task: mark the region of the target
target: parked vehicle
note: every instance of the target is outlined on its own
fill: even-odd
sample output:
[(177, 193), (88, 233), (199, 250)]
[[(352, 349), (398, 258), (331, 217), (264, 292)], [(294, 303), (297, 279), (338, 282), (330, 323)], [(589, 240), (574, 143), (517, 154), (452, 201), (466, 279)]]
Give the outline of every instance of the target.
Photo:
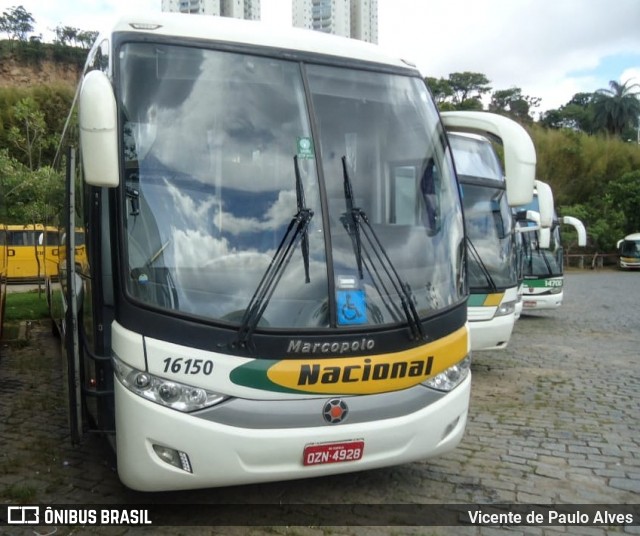
[(633, 233), (618, 241), (617, 246), (619, 256), (618, 259), (618, 267), (621, 269), (631, 269), (640, 268), (640, 233)]
[[(72, 440), (78, 442), (87, 428), (103, 431), (115, 442), (119, 477), (129, 487), (141, 490), (187, 489), (309, 477), (389, 466), (439, 455), (457, 446), (466, 426), (471, 380), (466, 306), (465, 231), (457, 180), (444, 127), (420, 71), (366, 43), (297, 29), (274, 31), (258, 23), (194, 15), (160, 14), (122, 20), (99, 38), (90, 52), (60, 149), (58, 164), (66, 163), (67, 211), (57, 211), (51, 224), (68, 231), (60, 256), (61, 298), (51, 309), (62, 336)], [(523, 164), (508, 158), (506, 167), (526, 180), (507, 183), (507, 194), (521, 205), (531, 200), (533, 175), (514, 172)], [(505, 118), (459, 115), (459, 124), (501, 136)], [(86, 260), (76, 261), (75, 227), (85, 230)], [(507, 153), (511, 154), (510, 136), (502, 135)]]
[[(521, 208), (519, 222), (524, 231), (535, 231), (521, 233), (521, 239), (523, 255), (523, 272), (522, 295), (523, 309), (556, 309), (562, 304), (564, 276), (563, 253), (560, 230), (560, 224), (572, 225), (578, 233), (578, 246), (582, 247), (586, 245), (586, 229), (579, 219), (572, 217), (558, 218), (555, 211), (551, 189), (547, 184), (536, 180), (536, 185), (533, 202)], [(534, 221), (527, 214), (536, 216)], [(549, 214), (553, 217), (549, 223)]]
[(22, 282), (42, 280), (45, 276), (45, 259), (49, 259), (49, 275), (53, 278), (57, 278), (58, 233), (57, 228), (40, 224), (14, 224), (6, 226), (8, 249), (8, 258), (7, 277), (10, 282)]
[[(5, 314), (6, 303), (7, 283), (8, 259), (7, 234), (5, 224), (0, 223), (0, 341), (2, 337)], [(4, 204), (4, 199), (2, 190), (0, 187), (0, 217), (4, 217), (6, 208)]]
[[(478, 135), (449, 132), (449, 139), (452, 147), (457, 174), (461, 186), (467, 236), (469, 293), (468, 316), (472, 351), (502, 349), (507, 347), (516, 320), (516, 307), (519, 300), (519, 268), (517, 252), (515, 220), (507, 198), (504, 173), (499, 159), (489, 139)], [(535, 150), (529, 136), (524, 132), (522, 146), (523, 159), (535, 162)]]

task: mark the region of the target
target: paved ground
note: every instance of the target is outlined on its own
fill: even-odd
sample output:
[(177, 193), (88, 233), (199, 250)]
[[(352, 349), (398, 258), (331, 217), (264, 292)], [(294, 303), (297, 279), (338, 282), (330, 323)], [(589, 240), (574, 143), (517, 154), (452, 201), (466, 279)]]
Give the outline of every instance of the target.
[[(640, 494), (640, 273), (573, 271), (566, 278), (565, 304), (557, 311), (525, 316), (518, 321), (509, 349), (499, 352), (474, 354), (472, 403), (466, 436), (458, 449), (440, 458), (394, 468), (310, 480), (188, 492), (152, 494), (132, 492), (119, 483), (109, 448), (98, 436), (87, 437), (80, 447), (72, 447), (67, 443), (66, 420), (61, 388), (58, 343), (49, 334), (48, 323), (32, 326), (28, 345), (2, 345), (0, 363), (0, 502), (8, 504), (54, 503), (58, 504), (139, 503), (296, 503), (395, 504), (400, 503), (443, 504), (459, 503), (562, 504), (639, 504)], [(270, 534), (315, 535), (336, 534), (498, 534), (498, 529), (486, 527), (445, 528), (429, 527), (304, 527), (154, 528), (154, 534)], [(514, 527), (509, 534), (577, 534), (596, 535), (623, 532), (640, 535), (639, 526), (623, 528), (567, 527)], [(58, 526), (56, 534), (139, 534), (143, 530), (117, 527), (87, 530)], [(52, 526), (38, 531), (5, 529), (5, 534), (48, 534)], [(369, 507), (362, 515), (375, 515)]]

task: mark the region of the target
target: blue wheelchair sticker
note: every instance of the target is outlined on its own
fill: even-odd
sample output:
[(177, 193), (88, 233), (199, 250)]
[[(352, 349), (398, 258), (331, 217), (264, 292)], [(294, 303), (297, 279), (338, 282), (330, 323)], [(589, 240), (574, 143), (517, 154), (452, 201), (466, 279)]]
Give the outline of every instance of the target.
[(363, 290), (350, 289), (348, 290), (337, 290), (337, 319), (339, 325), (350, 325), (363, 324), (367, 323), (366, 296)]

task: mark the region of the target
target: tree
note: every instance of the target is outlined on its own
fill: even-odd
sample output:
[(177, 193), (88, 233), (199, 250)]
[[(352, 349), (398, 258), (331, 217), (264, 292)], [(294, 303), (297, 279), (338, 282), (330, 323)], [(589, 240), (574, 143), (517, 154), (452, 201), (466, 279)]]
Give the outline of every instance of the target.
[(480, 103), (482, 95), (491, 91), (488, 78), (483, 74), (466, 71), (464, 72), (457, 72), (449, 74), (448, 82), (453, 92), (453, 101), (455, 105), (461, 105), (467, 101), (473, 100)]
[(0, 152), (0, 185), (5, 197), (7, 211), (5, 223), (21, 223), (42, 222), (45, 218), (46, 205), (61, 206), (64, 202), (64, 183), (59, 174), (50, 167), (46, 166), (34, 171), (30, 171), (22, 164), (10, 156), (3, 148)]
[(7, 34), (10, 41), (16, 40), (20, 42), (26, 42), (28, 35), (34, 31), (34, 25), (35, 21), (32, 15), (22, 6), (17, 6), (4, 11), (0, 19), (0, 31)]
[(481, 97), (491, 89), (488, 85), (488, 80), (485, 75), (480, 73), (466, 72), (460, 73), (451, 73), (448, 79), (440, 78), (441, 79), (429, 78), (425, 79), (433, 94), (437, 104), (440, 110), (482, 110), (483, 108)]
[(57, 26), (54, 30), (56, 37), (56, 42), (64, 46), (71, 46), (77, 42), (80, 30), (69, 26)]
[(594, 119), (596, 127), (605, 130), (610, 134), (615, 136), (620, 137), (625, 129), (637, 125), (638, 118), (640, 115), (640, 101), (638, 97), (640, 85), (636, 84), (629, 85), (629, 79), (622, 84), (612, 80), (609, 83), (610, 89), (600, 89), (595, 92), (593, 101)]
[(96, 40), (99, 34), (99, 31), (79, 31), (78, 33), (77, 40), (80, 45), (83, 49), (90, 49), (93, 44)]
[(8, 139), (15, 145), (18, 150), (24, 154), (29, 168), (32, 171), (40, 166), (43, 148), (44, 150), (51, 141), (46, 137), (47, 127), (44, 117), (33, 97), (27, 97), (20, 100), (14, 107), (14, 116), (17, 124), (10, 127)]
[(425, 80), (432, 93), (437, 105), (439, 106), (445, 103), (449, 99), (453, 96), (453, 90), (447, 80), (442, 78), (438, 79), (430, 77), (426, 77)]
[(557, 109), (547, 111), (540, 119), (540, 123), (544, 126), (550, 128), (568, 128), (574, 130), (578, 130), (590, 134), (595, 133), (593, 103), (594, 93), (581, 92), (574, 95), (570, 101), (566, 104)]
[(640, 169), (623, 174), (619, 179), (609, 182), (606, 189), (606, 195), (610, 196), (613, 205), (622, 211), (625, 219), (624, 228), (624, 234), (636, 232), (640, 229), (640, 198)]
[(493, 92), (489, 107), (489, 111), (509, 116), (522, 122), (531, 122), (532, 118), (530, 114), (531, 109), (538, 106), (540, 102), (540, 98), (523, 95), (520, 88), (514, 87), (513, 88), (504, 90), (497, 90)]

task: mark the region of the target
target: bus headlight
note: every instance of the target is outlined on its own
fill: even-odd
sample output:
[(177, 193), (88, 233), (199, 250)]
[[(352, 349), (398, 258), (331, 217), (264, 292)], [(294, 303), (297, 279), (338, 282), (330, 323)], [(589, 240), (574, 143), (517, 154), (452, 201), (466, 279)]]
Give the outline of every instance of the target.
[(503, 303), (499, 305), (494, 315), (495, 317), (504, 316), (514, 313), (516, 308), (517, 300), (512, 301), (508, 301)]
[(134, 393), (148, 400), (173, 409), (184, 412), (190, 412), (214, 405), (219, 403), (227, 397), (205, 389), (158, 377), (145, 371), (141, 371), (127, 365), (116, 357), (113, 357), (113, 364), (116, 377), (125, 387)]
[(424, 382), (422, 384), (434, 389), (447, 392), (452, 390), (456, 387), (468, 376), (471, 365), (471, 358), (469, 354), (465, 358), (453, 366)]

